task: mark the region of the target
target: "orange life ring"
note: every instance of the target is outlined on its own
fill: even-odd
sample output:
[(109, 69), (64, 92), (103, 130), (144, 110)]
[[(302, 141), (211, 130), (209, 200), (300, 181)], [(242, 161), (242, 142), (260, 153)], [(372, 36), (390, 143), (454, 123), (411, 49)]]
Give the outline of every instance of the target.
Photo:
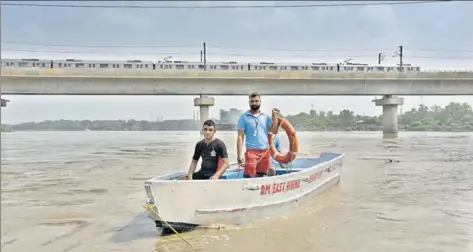
[(277, 118), (278, 127), (278, 129), (280, 125), (285, 131), (289, 139), (289, 152), (287, 152), (284, 156), (283, 154), (278, 152), (278, 151), (274, 145), (273, 136), (272, 132), (268, 134), (268, 139), (271, 151), (271, 156), (278, 162), (284, 164), (288, 163), (294, 160), (298, 151), (298, 139), (296, 135), (296, 133), (293, 127), (290, 123), (289, 121), (284, 118), (280, 117)]

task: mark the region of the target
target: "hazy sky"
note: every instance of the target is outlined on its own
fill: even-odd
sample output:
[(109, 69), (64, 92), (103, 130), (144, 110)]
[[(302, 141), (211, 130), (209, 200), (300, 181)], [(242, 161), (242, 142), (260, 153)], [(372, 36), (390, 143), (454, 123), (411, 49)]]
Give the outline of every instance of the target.
[[(175, 60), (199, 61), (202, 42), (207, 42), (208, 62), (229, 60), (243, 62), (275, 61), (280, 62), (340, 62), (351, 57), (356, 62), (376, 64), (379, 51), (387, 54), (385, 64), (397, 64), (398, 58), (391, 57), (399, 44), (404, 46), (404, 62), (418, 65), (427, 70), (444, 69), (473, 70), (473, 2), (453, 2), (403, 5), (301, 8), (217, 9), (113, 9), (28, 7), (2, 6), (1, 21), (2, 57), (108, 59), (128, 59), (161, 60), (169, 55)], [(150, 120), (162, 115), (165, 119), (192, 118), (195, 107), (191, 96), (29, 96), (5, 96), (12, 101), (1, 112), (2, 124), (53, 119), (141, 119)], [(340, 110), (346, 108), (369, 115), (380, 114), (382, 110), (370, 101), (375, 97), (314, 97), (263, 97), (263, 107), (268, 110), (272, 107), (279, 107), (284, 114), (310, 110), (311, 106), (318, 110)], [(57, 4), (128, 5), (282, 5), (288, 2), (136, 2), (48, 2)], [(412, 96), (405, 98), (405, 104), (402, 109), (406, 111), (422, 102), (426, 105), (445, 105), (452, 101), (473, 103), (473, 96), (460, 96), (454, 97)], [(244, 109), (248, 108), (247, 97), (232, 97), (216, 96), (216, 105), (211, 110), (211, 116), (218, 116), (218, 110), (233, 107)], [(289, 2), (295, 5), (310, 2)], [(312, 2), (319, 5), (326, 2)]]

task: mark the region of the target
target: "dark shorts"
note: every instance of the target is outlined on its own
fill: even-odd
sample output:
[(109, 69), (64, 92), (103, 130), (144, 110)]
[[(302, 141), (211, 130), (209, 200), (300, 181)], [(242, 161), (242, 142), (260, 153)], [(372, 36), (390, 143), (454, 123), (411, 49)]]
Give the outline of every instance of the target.
[(215, 174), (212, 173), (207, 171), (203, 171), (201, 170), (193, 174), (193, 179), (196, 180), (207, 180)]

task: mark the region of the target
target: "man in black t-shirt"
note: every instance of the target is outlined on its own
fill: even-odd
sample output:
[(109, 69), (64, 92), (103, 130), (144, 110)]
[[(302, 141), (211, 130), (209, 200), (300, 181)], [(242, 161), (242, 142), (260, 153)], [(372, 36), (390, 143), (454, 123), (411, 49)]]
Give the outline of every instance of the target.
[[(211, 120), (206, 120), (203, 125), (203, 131), (204, 139), (198, 142), (197, 142), (188, 173), (187, 178), (189, 180), (219, 179), (221, 175), (225, 172), (228, 167), (228, 156), (226, 146), (220, 139), (215, 138), (215, 131), (216, 133), (215, 123)], [(202, 157), (202, 161), (201, 168), (198, 172), (194, 173), (196, 169), (197, 163), (200, 157)]]

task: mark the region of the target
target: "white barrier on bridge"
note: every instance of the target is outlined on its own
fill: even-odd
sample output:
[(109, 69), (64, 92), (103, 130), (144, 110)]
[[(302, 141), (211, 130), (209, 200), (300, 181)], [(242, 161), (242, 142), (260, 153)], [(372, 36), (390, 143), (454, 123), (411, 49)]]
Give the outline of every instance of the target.
[(348, 79), (354, 80), (359, 79), (433, 79), (437, 80), (454, 79), (473, 79), (473, 72), (386, 72), (382, 73), (376, 72), (322, 72), (300, 71), (208, 71), (163, 70), (114, 69), (60, 69), (38, 68), (1, 68), (1, 76), (30, 77), (56, 77), (85, 78), (89, 77), (98, 78), (151, 78), (155, 79), (166, 78), (201, 78), (246, 79)]

